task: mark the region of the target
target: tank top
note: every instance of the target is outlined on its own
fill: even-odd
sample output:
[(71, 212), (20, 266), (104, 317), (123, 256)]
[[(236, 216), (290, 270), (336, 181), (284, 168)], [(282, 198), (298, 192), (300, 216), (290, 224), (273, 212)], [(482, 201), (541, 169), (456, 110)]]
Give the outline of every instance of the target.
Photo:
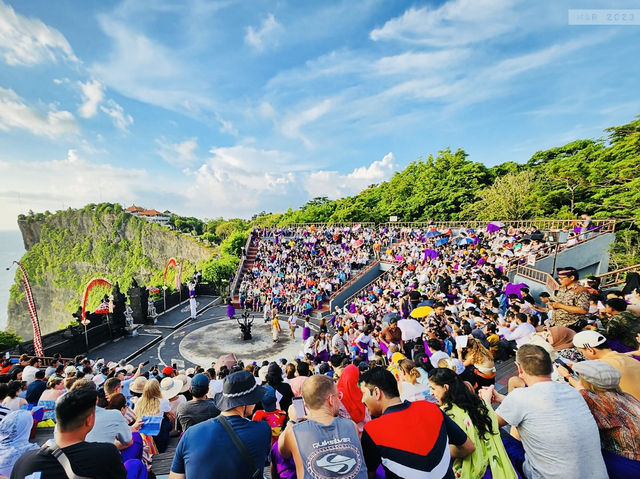
[(367, 472), (359, 439), (352, 421), (348, 419), (337, 417), (328, 426), (319, 422), (311, 420), (304, 421), (293, 425), (293, 432), (304, 466), (304, 479), (344, 478), (349, 479), (367, 479)]

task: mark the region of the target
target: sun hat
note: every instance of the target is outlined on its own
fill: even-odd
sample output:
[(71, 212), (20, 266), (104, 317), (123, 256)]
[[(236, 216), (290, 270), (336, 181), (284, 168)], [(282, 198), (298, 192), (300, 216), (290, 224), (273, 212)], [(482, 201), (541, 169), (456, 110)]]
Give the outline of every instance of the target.
[(181, 374), (173, 378), (179, 381), (182, 381), (182, 387), (179, 393), (183, 393), (189, 390), (191, 384), (192, 378), (186, 375), (182, 374)]
[(573, 338), (573, 345), (578, 348), (593, 348), (601, 345), (606, 342), (606, 337), (596, 331), (590, 330), (578, 332)]
[(183, 387), (183, 383), (178, 377), (172, 378), (167, 377), (162, 379), (160, 383), (160, 389), (162, 397), (166, 399), (170, 399), (178, 395)]
[(258, 376), (261, 383), (265, 383), (266, 381), (268, 370), (268, 366), (264, 366), (260, 368), (258, 372)]
[(67, 375), (75, 373), (77, 371), (75, 367), (76, 366), (69, 365), (71, 366), (67, 366), (64, 370), (66, 376)]
[(165, 366), (162, 370), (162, 374), (163, 376), (167, 376), (175, 373), (175, 370), (170, 366)]
[(580, 376), (593, 385), (599, 387), (606, 389), (614, 389), (618, 387), (620, 382), (621, 374), (619, 370), (607, 363), (597, 360), (588, 360), (579, 362), (573, 364), (573, 370)]
[(195, 373), (195, 368), (187, 368), (185, 374), (188, 376), (193, 377), (193, 376)]
[(217, 408), (221, 411), (227, 411), (236, 407), (256, 404), (260, 402), (265, 393), (264, 388), (257, 384), (252, 374), (245, 370), (242, 370), (231, 374), (224, 379), (222, 392), (215, 395), (214, 402)]
[(135, 369), (136, 369), (133, 365), (129, 364), (128, 364), (123, 368), (126, 370), (127, 374), (132, 374)]
[(104, 376), (105, 375), (100, 374), (93, 376), (92, 380), (96, 385), (98, 387), (102, 385), (106, 380)]
[(111, 361), (107, 363), (107, 366), (110, 370), (116, 368), (118, 365), (118, 363)]
[(139, 376), (134, 379), (134, 381), (130, 384), (129, 388), (130, 392), (136, 393), (138, 394), (142, 394), (145, 386), (148, 380), (145, 376)]

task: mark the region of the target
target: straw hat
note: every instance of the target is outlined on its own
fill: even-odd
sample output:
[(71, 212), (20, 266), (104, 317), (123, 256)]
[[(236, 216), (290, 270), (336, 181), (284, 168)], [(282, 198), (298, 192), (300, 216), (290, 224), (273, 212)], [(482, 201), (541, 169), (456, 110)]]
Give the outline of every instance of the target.
[(126, 370), (127, 374), (132, 374), (135, 369), (136, 369), (133, 365), (129, 364), (128, 364), (123, 368)]
[(148, 380), (145, 376), (138, 376), (131, 384), (128, 389), (133, 393), (142, 394), (145, 386)]
[(96, 385), (98, 387), (102, 385), (106, 380), (104, 376), (105, 375), (99, 374), (92, 378), (92, 380)]
[(183, 393), (189, 390), (191, 383), (192, 378), (186, 375), (180, 374), (174, 378), (175, 380), (182, 381), (182, 387), (180, 391), (178, 392)]
[(167, 377), (162, 379), (160, 383), (160, 390), (163, 398), (170, 399), (178, 395), (183, 387), (183, 383), (178, 377), (172, 378)]

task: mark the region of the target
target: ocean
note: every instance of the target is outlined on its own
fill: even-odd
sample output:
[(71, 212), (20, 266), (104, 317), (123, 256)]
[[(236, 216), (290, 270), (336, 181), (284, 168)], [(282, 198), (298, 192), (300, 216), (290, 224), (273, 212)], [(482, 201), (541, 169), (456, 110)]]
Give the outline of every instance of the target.
[[(0, 230), (0, 330), (5, 330), (7, 323), (7, 310), (9, 295), (9, 290), (14, 280), (17, 266), (11, 264), (15, 260), (19, 261), (25, 252), (22, 236), (19, 230)], [(10, 266), (12, 266), (8, 272), (6, 268)]]

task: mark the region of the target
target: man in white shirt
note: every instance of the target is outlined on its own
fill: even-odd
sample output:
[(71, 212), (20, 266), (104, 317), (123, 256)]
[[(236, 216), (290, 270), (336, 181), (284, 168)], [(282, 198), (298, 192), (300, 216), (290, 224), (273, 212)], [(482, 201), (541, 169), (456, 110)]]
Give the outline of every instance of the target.
[(480, 390), (480, 396), (489, 403), (501, 403), (496, 412), (500, 428), (508, 424), (514, 427), (521, 441), (511, 438), (504, 439), (510, 458), (524, 457), (523, 463), (514, 460), (514, 466), (524, 472), (524, 476), (529, 479), (556, 479), (607, 478), (607, 471), (602, 457), (598, 428), (590, 411), (580, 393), (566, 384), (551, 380), (552, 364), (549, 354), (538, 345), (526, 344), (519, 348), (516, 354), (516, 363), (519, 375), (528, 387), (515, 389), (506, 396), (496, 392), (493, 386)]
[(34, 357), (29, 360), (29, 364), (24, 369), (22, 375), (22, 380), (27, 382), (28, 385), (35, 380), (35, 373), (41, 368), (42, 364), (42, 359)]
[(502, 334), (507, 341), (514, 341), (517, 348), (529, 343), (531, 334), (534, 334), (536, 331), (534, 326), (528, 323), (526, 314), (521, 313), (516, 313), (515, 317), (517, 326), (513, 329), (509, 328), (501, 328), (499, 332)]
[(295, 332), (297, 325), (298, 318), (295, 312), (288, 318), (288, 323), (290, 331), (290, 337), (295, 340)]

